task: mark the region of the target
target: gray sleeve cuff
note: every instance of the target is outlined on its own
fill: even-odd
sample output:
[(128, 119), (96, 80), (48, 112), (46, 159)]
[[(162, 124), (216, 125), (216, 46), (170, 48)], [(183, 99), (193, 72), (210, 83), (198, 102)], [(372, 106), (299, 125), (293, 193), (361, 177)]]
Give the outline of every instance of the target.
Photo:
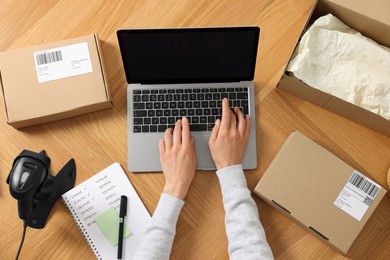
[(185, 203), (184, 201), (168, 194), (164, 193), (162, 193), (160, 197), (160, 200), (156, 209), (153, 215), (153, 217), (158, 217), (161, 222), (176, 226), (176, 223), (182, 209)]
[(220, 184), (222, 192), (222, 194), (226, 194), (230, 192), (244, 188), (247, 188), (247, 184), (241, 163), (237, 165), (229, 166), (219, 170), (216, 173), (218, 177)]

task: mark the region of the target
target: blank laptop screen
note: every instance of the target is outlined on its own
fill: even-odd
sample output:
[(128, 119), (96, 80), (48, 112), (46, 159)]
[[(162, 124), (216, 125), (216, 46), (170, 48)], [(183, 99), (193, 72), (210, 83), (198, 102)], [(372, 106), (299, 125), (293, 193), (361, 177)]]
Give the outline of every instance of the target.
[(191, 28), (169, 29), (140, 29), (118, 30), (117, 34), (128, 83), (149, 83), (153, 84), (170, 83), (228, 82), (235, 81), (249, 81), (253, 79), (257, 53), (257, 49), (260, 29), (256, 27), (224, 27), (220, 28)]

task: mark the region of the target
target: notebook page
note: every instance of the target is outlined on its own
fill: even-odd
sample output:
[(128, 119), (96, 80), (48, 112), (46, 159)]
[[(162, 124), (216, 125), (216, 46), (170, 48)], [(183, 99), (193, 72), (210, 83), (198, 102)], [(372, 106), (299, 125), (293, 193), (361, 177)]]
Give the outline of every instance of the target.
[(120, 196), (125, 194), (128, 198), (128, 208), (125, 223), (130, 229), (132, 234), (123, 240), (123, 259), (131, 259), (139, 243), (143, 233), (151, 218), (150, 215), (142, 202), (124, 171), (119, 163), (115, 163), (77, 186), (64, 194), (62, 196), (67, 206), (72, 213), (75, 220), (98, 259), (116, 259), (117, 255), (117, 245), (113, 247), (95, 222), (95, 218), (113, 206), (119, 213)]

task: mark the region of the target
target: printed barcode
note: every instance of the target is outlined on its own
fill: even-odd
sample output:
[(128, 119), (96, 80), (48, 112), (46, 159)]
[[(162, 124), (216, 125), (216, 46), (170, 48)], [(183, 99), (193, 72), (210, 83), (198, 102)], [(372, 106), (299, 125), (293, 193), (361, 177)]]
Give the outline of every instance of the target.
[(355, 171), (352, 175), (348, 182), (355, 186), (359, 189), (366, 193), (368, 195), (374, 198), (378, 192), (380, 188), (376, 185), (370, 180), (361, 174)]
[(61, 51), (53, 51), (55, 52), (51, 52), (37, 55), (36, 58), (38, 66), (39, 65), (51, 63), (61, 61), (63, 60)]

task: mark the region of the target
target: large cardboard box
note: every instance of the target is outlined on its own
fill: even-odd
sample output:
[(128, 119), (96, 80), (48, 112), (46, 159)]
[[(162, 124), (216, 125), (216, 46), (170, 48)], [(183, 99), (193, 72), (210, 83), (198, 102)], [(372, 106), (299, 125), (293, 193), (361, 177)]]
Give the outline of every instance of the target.
[[(390, 47), (390, 17), (389, 13), (390, 7), (390, 1), (386, 0), (356, 1), (352, 0), (320, 0), (315, 7), (304, 28), (302, 28), (302, 36), (305, 28), (311, 24), (314, 20), (323, 15), (330, 13), (334, 15), (347, 25), (380, 44)], [(291, 93), (299, 97), (354, 121), (384, 134), (390, 137), (390, 121), (376, 114), (338, 98), (314, 88), (293, 77), (289, 76), (286, 70), (278, 84), (278, 88)]]
[(111, 99), (100, 48), (99, 40), (96, 34), (44, 45), (9, 51), (0, 53), (0, 81), (3, 93), (7, 121), (12, 127), (19, 128), (39, 124), (75, 116), (98, 110), (112, 107)]
[(303, 227), (315, 236), (341, 253), (346, 254), (354, 241), (384, 196), (387, 191), (382, 187), (354, 169), (336, 156), (299, 132), (294, 132), (289, 137), (277, 154), (253, 191), (268, 203)]

